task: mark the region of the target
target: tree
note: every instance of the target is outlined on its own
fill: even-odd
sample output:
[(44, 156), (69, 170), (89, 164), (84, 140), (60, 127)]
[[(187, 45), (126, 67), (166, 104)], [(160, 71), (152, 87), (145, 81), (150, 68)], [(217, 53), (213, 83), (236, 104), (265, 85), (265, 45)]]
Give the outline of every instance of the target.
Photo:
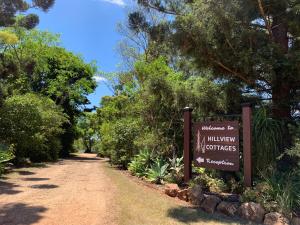
[(35, 0), (31, 1), (21, 0), (2, 0), (0, 4), (0, 27), (7, 27), (17, 25), (30, 29), (34, 28), (39, 22), (39, 19), (37, 15), (33, 14), (27, 14), (26, 16), (22, 16), (18, 18), (19, 14), (23, 13), (27, 11), (32, 8), (37, 8), (42, 10), (46, 13), (54, 4), (55, 0)]
[(196, 0), (192, 1), (150, 0), (138, 0), (140, 4), (149, 9), (154, 9), (174, 16), (172, 23), (172, 41), (186, 55), (192, 57), (200, 68), (208, 68), (213, 70), (215, 77), (237, 80), (248, 88), (265, 97), (269, 95), (272, 102), (272, 110), (274, 118), (283, 119), (291, 119), (292, 114), (299, 106), (295, 100), (299, 91), (300, 81), (299, 53), (300, 49), (299, 41), (300, 29), (299, 25), (300, 15), (300, 3), (296, 0), (259, 0), (255, 1), (245, 0), (230, 1), (224, 0)]
[(61, 149), (60, 136), (63, 132), (62, 125), (68, 122), (66, 115), (62, 111), (61, 107), (57, 106), (52, 100), (47, 97), (30, 93), (23, 95), (15, 95), (5, 100), (4, 104), (0, 109), (0, 139), (8, 146), (12, 145), (15, 149), (14, 153), (16, 157), (16, 162), (25, 157), (29, 157), (33, 161), (55, 160), (58, 158), (58, 154)]
[(87, 153), (91, 153), (93, 150), (94, 145), (95, 145), (99, 138), (98, 133), (98, 126), (96, 114), (91, 112), (89, 113), (85, 112), (82, 116), (79, 117), (77, 124), (77, 128), (79, 135), (79, 136), (81, 139), (85, 148), (85, 152)]
[[(299, 98), (300, 79), (299, 54), (300, 50), (299, 39), (300, 31), (299, 27), (300, 13), (300, 2), (293, 0), (289, 1), (283, 0), (276, 1), (270, 0), (244, 1), (240, 0), (234, 1), (220, 0), (216, 1), (210, 0), (179, 1), (161, 0), (142, 0), (138, 3), (149, 10), (155, 10), (169, 15), (170, 21), (169, 29), (159, 31), (161, 37), (163, 32), (166, 39), (162, 39), (161, 42), (172, 43), (170, 55), (174, 52), (173, 48), (177, 48), (180, 52), (179, 56), (193, 61), (199, 70), (210, 70), (216, 82), (228, 82), (227, 92), (232, 94), (231, 99), (237, 97), (234, 90), (242, 91), (244, 96), (250, 95), (259, 98), (259, 104), (268, 105), (271, 115), (274, 119), (284, 121), (281, 130), (283, 142), (278, 141), (281, 155), (292, 143), (292, 137), (288, 128), (291, 123), (296, 119), (300, 107)], [(282, 163), (288, 166), (287, 159), (283, 158)], [(233, 109), (233, 114), (240, 113)]]
[(72, 149), (73, 142), (75, 138), (75, 127), (76, 117), (80, 115), (85, 105), (89, 103), (87, 95), (93, 92), (96, 87), (96, 83), (93, 77), (97, 71), (95, 63), (86, 64), (81, 57), (69, 52), (63, 48), (59, 47), (59, 40), (58, 36), (47, 32), (42, 32), (35, 30), (28, 30), (21, 28), (8, 29), (12, 33), (16, 34), (19, 40), (19, 44), (10, 45), (6, 45), (2, 55), (3, 59), (0, 63), (0, 78), (4, 87), (3, 91), (8, 96), (14, 93), (19, 93), (23, 94), (29, 92), (39, 93), (52, 99), (57, 105), (61, 106), (69, 118), (69, 123), (64, 124), (65, 131), (61, 136), (63, 148), (60, 156), (67, 156)]

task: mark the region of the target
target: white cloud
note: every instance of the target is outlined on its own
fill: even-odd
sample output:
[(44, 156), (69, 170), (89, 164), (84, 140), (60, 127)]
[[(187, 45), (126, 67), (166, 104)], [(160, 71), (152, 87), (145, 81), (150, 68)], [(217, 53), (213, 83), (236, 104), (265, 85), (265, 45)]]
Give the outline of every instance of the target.
[(106, 2), (120, 6), (125, 6), (126, 4), (124, 0), (102, 0), (100, 1)]
[(98, 83), (107, 81), (107, 79), (98, 75), (96, 75), (95, 77), (94, 75), (94, 80)]

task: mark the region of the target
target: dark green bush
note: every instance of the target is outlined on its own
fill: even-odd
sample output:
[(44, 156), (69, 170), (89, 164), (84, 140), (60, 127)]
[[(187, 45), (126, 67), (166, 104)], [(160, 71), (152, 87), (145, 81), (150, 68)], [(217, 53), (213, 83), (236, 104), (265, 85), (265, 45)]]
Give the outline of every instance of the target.
[(100, 154), (106, 156), (110, 158), (112, 164), (120, 166), (123, 168), (127, 168), (128, 164), (138, 152), (137, 148), (134, 143), (135, 140), (139, 133), (139, 124), (137, 120), (129, 118), (125, 118), (119, 120), (115, 122), (107, 123), (103, 123), (100, 129), (101, 141)]
[(35, 94), (27, 94), (23, 95), (17, 95), (6, 99), (3, 105), (0, 109), (0, 137), (6, 145), (14, 145), (15, 149), (14, 153), (16, 157), (15, 162), (18, 163), (18, 161), (24, 158), (28, 158), (32, 161), (36, 162), (52, 160), (56, 160), (58, 156), (58, 153), (61, 147), (59, 139), (59, 135), (63, 132), (62, 124), (67, 122), (67, 120), (61, 109), (51, 100), (49, 98), (40, 96)]
[(253, 144), (254, 154), (253, 159), (254, 167), (256, 171), (256, 175), (258, 175), (258, 172), (267, 169), (270, 165), (275, 163), (277, 158), (280, 154), (280, 147), (282, 143), (282, 127), (283, 125), (281, 121), (276, 120), (269, 117), (266, 108), (262, 107), (255, 112), (253, 119)]
[(0, 144), (0, 177), (4, 171), (5, 163), (9, 161), (14, 158), (13, 151), (12, 152), (12, 147), (8, 147), (7, 145)]

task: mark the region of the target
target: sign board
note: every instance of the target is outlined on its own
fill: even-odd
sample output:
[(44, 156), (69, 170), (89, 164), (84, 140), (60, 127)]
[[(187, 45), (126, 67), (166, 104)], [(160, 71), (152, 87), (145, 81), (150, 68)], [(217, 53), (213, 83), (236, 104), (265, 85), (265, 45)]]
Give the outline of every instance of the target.
[(238, 121), (224, 121), (222, 122), (206, 122), (196, 123), (194, 127), (195, 134), (194, 138), (195, 142), (194, 149), (194, 162), (195, 166), (207, 168), (223, 170), (228, 171), (239, 171), (239, 125)]

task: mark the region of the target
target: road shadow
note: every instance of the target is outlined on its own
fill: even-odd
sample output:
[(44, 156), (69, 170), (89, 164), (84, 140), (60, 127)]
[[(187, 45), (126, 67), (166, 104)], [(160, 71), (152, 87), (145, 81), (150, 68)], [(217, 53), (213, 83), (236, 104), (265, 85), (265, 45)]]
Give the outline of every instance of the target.
[(24, 178), (21, 180), (28, 181), (45, 181), (50, 179), (48, 178)]
[(256, 224), (236, 218), (231, 218), (224, 216), (220, 214), (209, 214), (196, 207), (189, 207), (180, 206), (169, 209), (167, 213), (167, 216), (176, 220), (182, 223), (187, 223), (185, 224), (200, 222), (204, 223), (207, 222), (213, 223), (213, 222), (217, 223), (220, 222), (228, 224), (245, 224), (252, 225)]
[(39, 221), (44, 216), (40, 215), (47, 210), (47, 208), (40, 206), (31, 206), (21, 203), (17, 203), (15, 204), (7, 204), (3, 206), (0, 207), (0, 224), (3, 225), (30, 225), (35, 223)]
[(25, 171), (15, 171), (21, 175), (26, 176), (32, 175), (36, 174), (33, 172), (27, 171), (23, 170)]
[(95, 158), (97, 157), (93, 158), (86, 157), (76, 156), (72, 156), (66, 159), (66, 160), (81, 161), (100, 161), (100, 158)]
[(60, 187), (58, 185), (48, 184), (42, 184), (40, 185), (34, 185), (30, 186), (31, 188), (38, 189), (54, 189)]
[(17, 194), (21, 192), (23, 191), (16, 190), (14, 189), (20, 187), (21, 186), (8, 182), (4, 181), (0, 181), (0, 195), (3, 194), (12, 195)]

